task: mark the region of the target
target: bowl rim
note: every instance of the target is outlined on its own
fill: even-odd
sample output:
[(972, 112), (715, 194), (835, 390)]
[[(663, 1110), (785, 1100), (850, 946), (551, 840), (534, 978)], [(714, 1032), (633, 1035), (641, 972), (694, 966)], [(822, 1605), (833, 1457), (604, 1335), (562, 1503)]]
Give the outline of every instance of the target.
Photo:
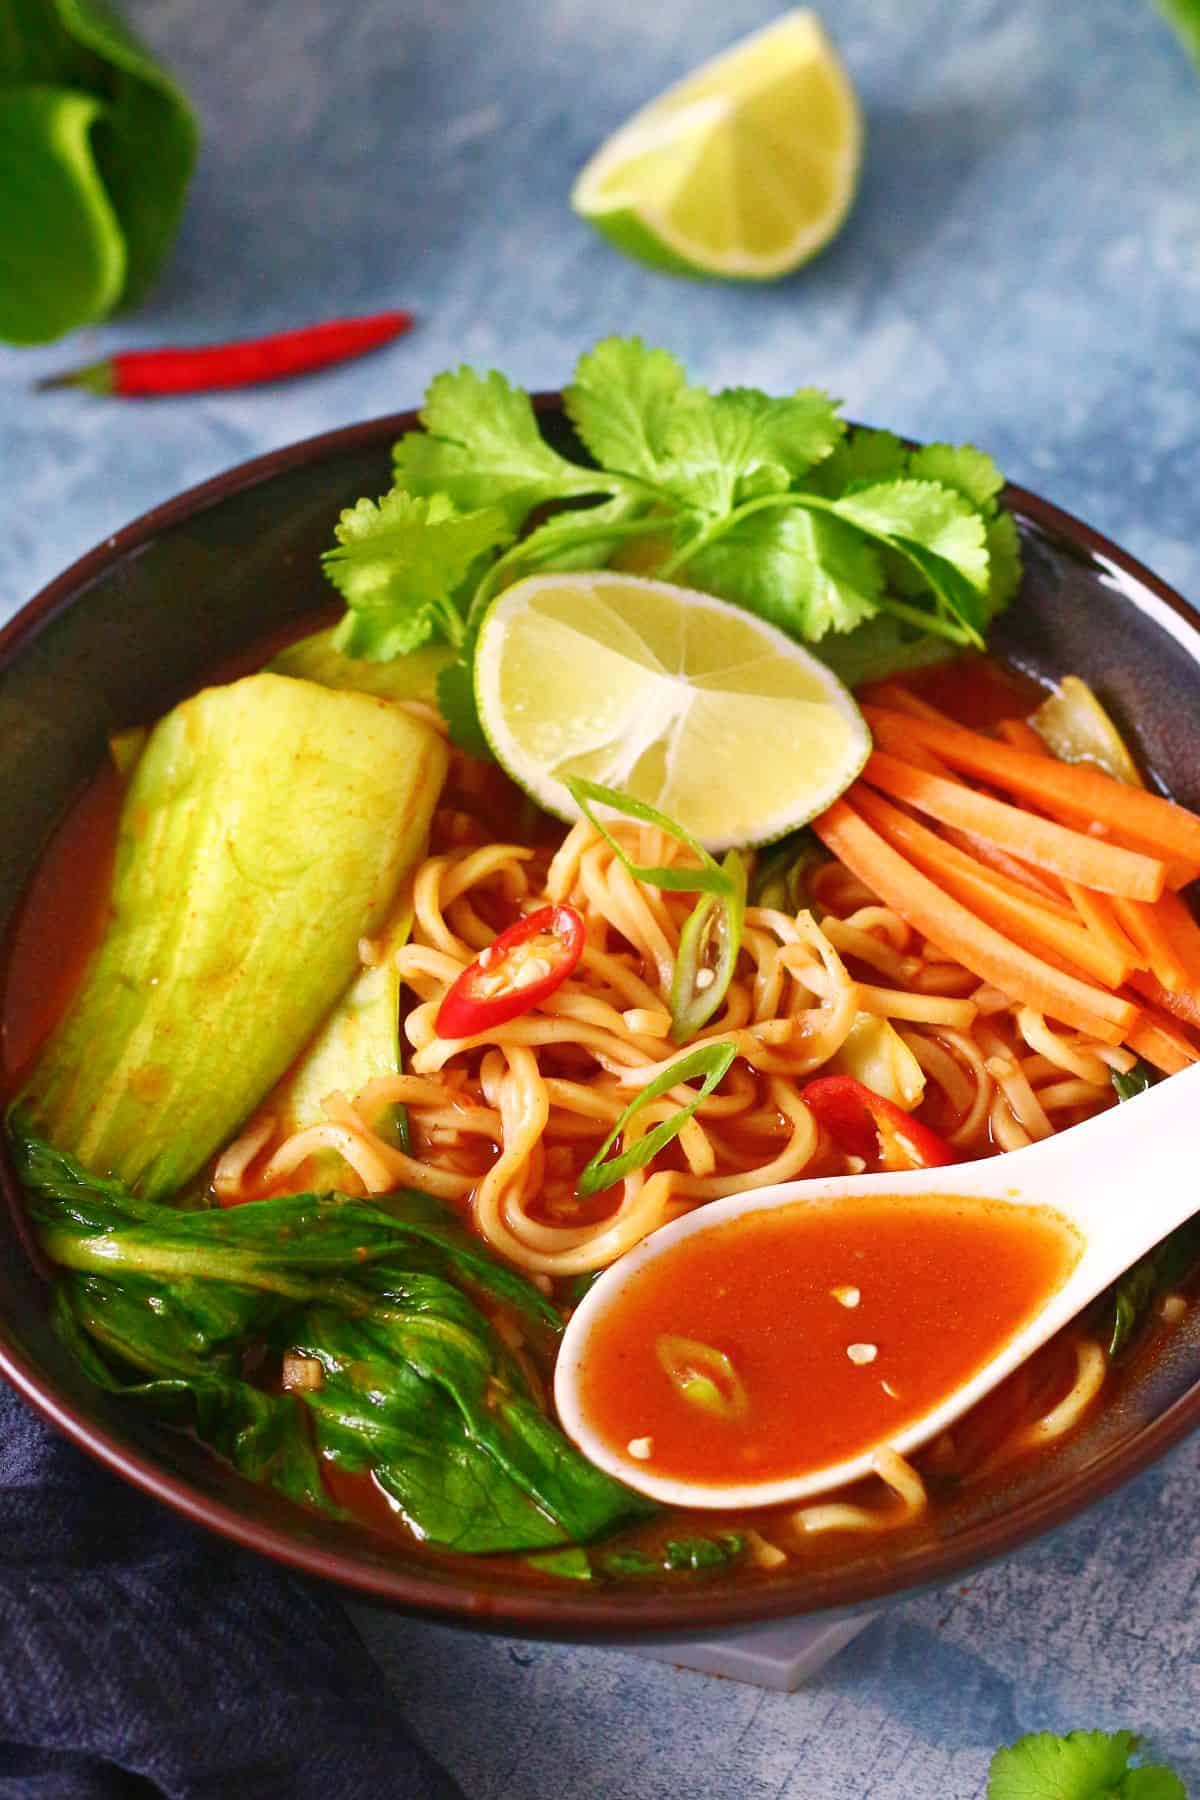
[[(1030, 1497), (1007, 1513), (974, 1521), (952, 1537), (916, 1548), (898, 1570), (882, 1561), (806, 1572), (804, 1586), (787, 1582), (722, 1591), (650, 1592), (636, 1596), (531, 1588), (499, 1594), (359, 1558), (353, 1551), (320, 1547), (203, 1492), (94, 1418), (26, 1353), (0, 1317), (0, 1373), (48, 1422), (112, 1472), (196, 1524), (305, 1576), (332, 1582), (352, 1598), (398, 1608), (440, 1622), (518, 1636), (617, 1642), (645, 1635), (664, 1641), (795, 1618), (860, 1611), (951, 1580), (1015, 1550), (1078, 1515), (1155, 1462), (1200, 1424), (1200, 1378), (1136, 1434), (1123, 1438), (1048, 1492)], [(59, 613), (85, 600), (97, 577), (163, 532), (250, 488), (345, 452), (382, 448), (421, 422), (414, 409), (320, 433), (240, 463), (150, 509), (85, 553), (17, 610), (0, 631), (0, 669), (7, 669)], [(1068, 541), (1145, 588), (1192, 629), (1200, 631), (1200, 613), (1164, 581), (1093, 528), (1036, 494), (1010, 483), (1003, 494), (1005, 505), (1044, 534)], [(0, 1183), (20, 1229), (24, 1225), (19, 1189), (4, 1145), (0, 1142)], [(549, 390), (533, 396), (538, 413), (561, 412), (561, 395)]]

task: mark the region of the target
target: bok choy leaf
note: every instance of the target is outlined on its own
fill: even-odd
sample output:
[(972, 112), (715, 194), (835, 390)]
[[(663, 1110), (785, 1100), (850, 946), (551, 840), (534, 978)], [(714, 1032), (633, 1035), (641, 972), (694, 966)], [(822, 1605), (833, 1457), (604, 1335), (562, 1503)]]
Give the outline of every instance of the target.
[[(9, 1122), (13, 1152), (45, 1254), (58, 1267), (55, 1324), (93, 1380), (171, 1424), (188, 1427), (248, 1477), (328, 1513), (339, 1512), (321, 1479), (321, 1463), (371, 1473), (416, 1535), (438, 1545), (471, 1552), (537, 1549), (598, 1538), (655, 1510), (586, 1461), (539, 1406), (521, 1366), (488, 1316), (501, 1310), (528, 1337), (558, 1331), (558, 1314), (532, 1284), (499, 1263), (434, 1201), (410, 1192), (362, 1202), (334, 1194), (289, 1197), (220, 1210), (180, 1212), (133, 1195), (113, 1180), (94, 1180), (73, 1159), (38, 1140), (19, 1116)], [(280, 1393), (269, 1389), (285, 1355), (319, 1365), (315, 1385)], [(262, 1370), (262, 1386), (246, 1378), (250, 1367)]]

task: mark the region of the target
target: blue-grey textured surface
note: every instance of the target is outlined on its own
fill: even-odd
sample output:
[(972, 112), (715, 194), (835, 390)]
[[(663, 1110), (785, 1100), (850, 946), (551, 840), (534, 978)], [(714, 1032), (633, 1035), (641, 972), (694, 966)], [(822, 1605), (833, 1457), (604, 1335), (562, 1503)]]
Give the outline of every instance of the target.
[[(870, 139), (861, 201), (836, 246), (799, 279), (765, 291), (676, 284), (620, 261), (567, 212), (566, 189), (582, 158), (628, 111), (698, 59), (771, 16), (772, 0), (605, 0), (220, 0), (129, 0), (128, 10), (181, 75), (203, 111), (207, 144), (181, 241), (166, 277), (140, 317), (44, 351), (0, 354), (0, 610), (9, 610), (76, 555), (150, 505), (256, 451), (415, 400), (430, 373), (461, 358), (496, 361), (530, 384), (558, 384), (579, 349), (608, 330), (635, 330), (680, 349), (701, 378), (829, 385), (856, 415), (920, 436), (972, 436), (995, 452), (1010, 475), (1084, 515), (1194, 596), (1200, 593), (1197, 373), (1200, 362), (1200, 82), (1146, 0), (828, 0), (825, 8), (866, 103)], [(956, 1590), (897, 1607), (798, 1696), (772, 1696), (610, 1653), (505, 1644), (375, 1615), (364, 1624), (417, 1728), (478, 1800), (551, 1800), (590, 1793), (625, 1800), (964, 1800), (981, 1794), (990, 1750), (1028, 1728), (1136, 1724), (1200, 1793), (1196, 1501), (1200, 1458), (1191, 1447), (1065, 1532)], [(371, 360), (280, 389), (142, 406), (30, 393), (33, 377), (127, 343), (221, 336), (400, 303), (420, 313), (420, 330)]]

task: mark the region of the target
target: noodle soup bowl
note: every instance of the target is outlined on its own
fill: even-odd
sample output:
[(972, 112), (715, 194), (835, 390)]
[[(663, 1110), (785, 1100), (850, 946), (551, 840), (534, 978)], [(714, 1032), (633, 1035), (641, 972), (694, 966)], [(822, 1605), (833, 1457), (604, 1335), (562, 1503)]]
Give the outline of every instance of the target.
[[(559, 1581), (508, 1562), (424, 1556), (400, 1536), (305, 1512), (241, 1478), (188, 1437), (162, 1429), (92, 1385), (50, 1328), (47, 1281), (10, 1166), (0, 1168), (7, 1203), (0, 1215), (0, 1370), (50, 1421), (118, 1474), (211, 1531), (360, 1596), (450, 1621), (511, 1633), (623, 1641), (644, 1634), (685, 1638), (787, 1617), (877, 1608), (890, 1597), (951, 1579), (1061, 1523), (1139, 1472), (1200, 1423), (1200, 1308), (1175, 1329), (1168, 1353), (1136, 1352), (1082, 1426), (1049, 1457), (1025, 1461), (972, 1485), (913, 1525), (891, 1534), (840, 1535), (811, 1560), (794, 1558), (778, 1571), (616, 1583)], [(325, 435), (247, 463), (149, 513), (90, 553), (27, 604), (0, 633), (0, 739), (5, 747), (5, 779), (0, 791), (0, 915), (10, 924), (49, 831), (103, 757), (109, 731), (162, 713), (217, 665), (234, 671), (251, 648), (329, 605), (318, 559), (341, 508), (389, 486), (389, 446), (419, 422), (411, 412)], [(1182, 803), (1200, 810), (1200, 619), (1176, 593), (1098, 534), (1033, 494), (1010, 488), (1006, 499), (1021, 525), (1026, 571), (1022, 594), (994, 629), (993, 650), (1042, 681), (1075, 671), (1095, 686), (1153, 776)], [(557, 396), (538, 401), (548, 432), (566, 432)]]

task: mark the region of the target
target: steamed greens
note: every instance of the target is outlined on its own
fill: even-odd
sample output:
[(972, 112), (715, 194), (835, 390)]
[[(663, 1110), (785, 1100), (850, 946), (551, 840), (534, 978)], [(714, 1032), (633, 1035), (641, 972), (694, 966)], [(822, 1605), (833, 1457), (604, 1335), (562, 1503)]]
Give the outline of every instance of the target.
[[(14, 1154), (43, 1250), (57, 1269), (55, 1323), (93, 1380), (172, 1424), (189, 1427), (249, 1478), (330, 1514), (340, 1511), (320, 1477), (322, 1461), (350, 1474), (369, 1471), (417, 1536), (435, 1545), (470, 1552), (533, 1550), (592, 1540), (649, 1515), (654, 1508), (584, 1460), (537, 1404), (525, 1374), (488, 1316), (502, 1313), (534, 1342), (561, 1329), (557, 1315), (534, 1286), (499, 1263), (437, 1204), (421, 1194), (401, 1193), (365, 1203), (333, 1194), (288, 1197), (224, 1211), (183, 1212), (139, 1198), (115, 1181), (98, 1179), (33, 1135), (18, 1116), (10, 1127)], [(269, 1379), (287, 1353), (319, 1365), (319, 1386), (272, 1392)]]
[(136, 764), (122, 808), (109, 920), (79, 992), (42, 1053), (21, 1098), (37, 1130), (91, 1167), (111, 1172), (151, 1199), (176, 1193), (227, 1141), (285, 1072), (359, 970), (358, 940), (384, 925), (405, 875), (422, 852), (445, 767), (445, 748), (431, 729), (378, 699), (261, 673), (193, 696), (158, 723)]
[(584, 457), (564, 454), (544, 437), (530, 397), (499, 374), (463, 368), (436, 376), (427, 393), (421, 431), (409, 433), (395, 446), (395, 487), (377, 502), (366, 499), (342, 513), (324, 568), (348, 606), (334, 643), (350, 657), (382, 662), (442, 637), (458, 654), (438, 678), (439, 702), (455, 737), (465, 748), (481, 749), (470, 675), (475, 641), (487, 605), (506, 584), (528, 574), (618, 564), (704, 589), (744, 607), (813, 645), (839, 670), (848, 655), (859, 680), (912, 665), (957, 647), (982, 646), (989, 621), (1015, 592), (1021, 571), (1015, 522), (1000, 506), (1002, 476), (990, 458), (970, 446), (933, 445), (911, 451), (888, 432), (848, 430), (830, 397), (812, 388), (777, 398), (747, 387), (713, 393), (689, 383), (677, 359), (634, 338), (609, 338), (581, 357), (564, 401)]

